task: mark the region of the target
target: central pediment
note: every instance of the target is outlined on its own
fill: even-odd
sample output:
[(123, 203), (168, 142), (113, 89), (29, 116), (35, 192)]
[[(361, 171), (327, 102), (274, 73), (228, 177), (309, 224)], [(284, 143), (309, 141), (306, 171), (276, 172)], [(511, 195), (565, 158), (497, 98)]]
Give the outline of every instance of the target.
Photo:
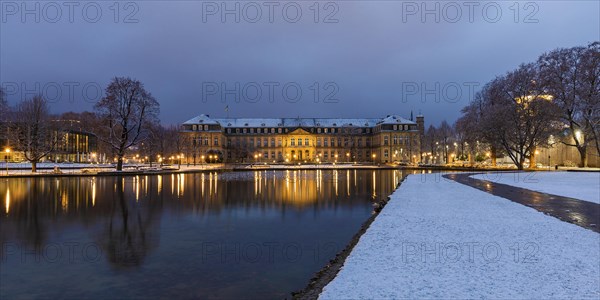
[(309, 135), (313, 133), (309, 132), (304, 129), (299, 127), (293, 130), (288, 133), (290, 135)]

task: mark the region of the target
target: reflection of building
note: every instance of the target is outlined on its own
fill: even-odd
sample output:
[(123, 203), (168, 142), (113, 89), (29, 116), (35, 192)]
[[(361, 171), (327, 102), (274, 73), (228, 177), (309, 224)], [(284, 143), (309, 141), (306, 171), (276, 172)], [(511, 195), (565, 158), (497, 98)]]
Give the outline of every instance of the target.
[(357, 161), (388, 162), (394, 161), (415, 162), (420, 159), (420, 143), (424, 128), (424, 116), (418, 116), (416, 122), (393, 115), (378, 119), (293, 118), (258, 119), (226, 118), (211, 118), (207, 115), (201, 115), (182, 123), (181, 133), (186, 137), (188, 148), (186, 158), (189, 162), (210, 161), (208, 157), (215, 153), (219, 153), (219, 157), (226, 161), (233, 162), (349, 162)]

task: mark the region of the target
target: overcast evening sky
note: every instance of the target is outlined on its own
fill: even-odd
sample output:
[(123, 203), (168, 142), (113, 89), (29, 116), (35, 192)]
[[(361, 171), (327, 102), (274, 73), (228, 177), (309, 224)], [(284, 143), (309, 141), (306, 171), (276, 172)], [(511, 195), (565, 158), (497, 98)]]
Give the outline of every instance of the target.
[[(408, 118), (411, 112), (424, 114), (427, 124), (438, 124), (444, 119), (453, 122), (468, 102), (471, 90), (525, 62), (531, 62), (544, 52), (560, 47), (570, 47), (600, 40), (600, 7), (598, 1), (494, 2), (483, 10), (485, 2), (472, 6), (474, 2), (339, 1), (315, 3), (311, 1), (282, 2), (277, 6), (270, 6), (269, 2), (226, 2), (230, 9), (240, 4), (240, 13), (228, 15), (222, 21), (220, 2), (180, 1), (142, 1), (122, 2), (117, 9), (112, 2), (75, 2), (71, 14), (64, 2), (35, 1), (17, 2), (2, 0), (0, 31), (0, 80), (7, 90), (12, 105), (38, 89), (53, 101), (51, 108), (53, 113), (92, 110), (96, 86), (105, 87), (113, 76), (128, 76), (140, 80), (161, 104), (161, 119), (164, 124), (176, 124), (203, 113), (225, 118), (228, 104), (230, 117), (382, 117), (389, 114), (398, 114)], [(256, 95), (256, 86), (261, 86), (261, 98), (253, 101), (243, 98), (236, 102), (233, 94), (226, 94), (223, 102), (221, 86), (233, 90), (237, 81), (240, 86), (240, 93), (251, 98)], [(422, 3), (438, 14), (422, 15)], [(435, 91), (437, 82), (439, 95), (423, 94), (423, 87)], [(291, 104), (298, 86), (302, 92), (301, 98)], [(288, 88), (288, 98), (281, 96), (284, 85)], [(82, 97), (83, 86), (87, 87), (88, 96)], [(26, 8), (35, 9), (32, 14), (23, 13)], [(60, 97), (56, 96), (56, 86), (61, 86)], [(461, 86), (460, 97), (456, 96), (456, 86)], [(261, 16), (255, 13), (261, 7)], [(270, 90), (275, 94), (269, 99)]]

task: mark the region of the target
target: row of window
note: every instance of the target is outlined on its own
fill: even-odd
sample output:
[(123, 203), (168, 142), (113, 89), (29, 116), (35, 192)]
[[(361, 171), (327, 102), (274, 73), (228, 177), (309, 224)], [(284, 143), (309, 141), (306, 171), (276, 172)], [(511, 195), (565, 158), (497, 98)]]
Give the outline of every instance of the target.
[[(286, 128), (227, 128), (226, 131), (229, 134), (233, 133), (240, 134), (265, 134), (272, 133), (270, 134), (280, 133), (288, 133), (290, 129)], [(367, 134), (372, 133), (371, 128), (316, 128), (316, 133), (335, 134), (341, 133), (354, 134)], [(314, 128), (310, 128), (309, 131), (314, 133)]]
[[(352, 146), (357, 147), (364, 147), (362, 146), (370, 147), (370, 139), (365, 139), (363, 144), (363, 138), (353, 138), (355, 139), (336, 137), (338, 138), (331, 137), (333, 138), (316, 138), (316, 147), (337, 147), (348, 147)], [(283, 144), (283, 138), (268, 138), (247, 138), (246, 141), (247, 145), (254, 147), (281, 147)], [(315, 142), (308, 138), (289, 138), (289, 146), (293, 147), (310, 146), (315, 146)], [(234, 139), (228, 139), (228, 146), (232, 145)], [(240, 144), (240, 139), (235, 139), (236, 146)], [(207, 138), (203, 143), (197, 145), (207, 145)], [(215, 137), (215, 145), (218, 145), (218, 141)]]
[[(258, 156), (254, 156), (255, 159), (261, 158), (264, 159), (275, 159), (282, 160), (286, 159), (293, 160), (313, 160), (317, 158), (324, 161), (331, 160), (338, 160), (342, 161), (347, 160), (353, 160), (367, 158), (371, 158), (371, 153), (369, 150), (363, 151), (357, 151), (351, 156), (349, 152), (344, 155), (342, 153), (334, 151), (328, 151), (312, 153), (308, 150), (304, 151), (305, 152), (299, 151), (292, 151), (284, 157), (282, 151), (263, 151), (262, 154), (258, 152)], [(231, 158), (231, 153), (229, 153), (227, 157)], [(387, 157), (387, 149), (384, 156)]]
[[(209, 137), (203, 136), (199, 137), (196, 137), (192, 139), (192, 145), (195, 146), (208, 146), (209, 144)], [(219, 145), (219, 141), (218, 137), (214, 137), (213, 142), (213, 146), (217, 146)]]
[[(379, 132), (380, 128), (378, 127), (373, 130), (371, 128), (357, 127), (328, 128), (322, 128), (320, 127), (315, 129), (317, 133), (339, 133), (366, 134), (374, 132)], [(271, 134), (284, 132), (284, 128), (278, 127), (280, 128), (227, 128), (226, 131), (228, 133), (234, 133), (238, 134), (242, 133), (246, 134), (265, 133), (263, 134), (271, 133)], [(406, 131), (410, 130), (415, 129), (415, 125), (400, 124), (402, 125), (388, 125), (387, 129), (391, 129), (395, 131)], [(210, 130), (210, 125), (192, 125), (191, 129), (194, 131), (206, 131)], [(288, 128), (285, 128), (285, 132), (288, 133)], [(312, 127), (309, 131), (314, 132)]]
[[(319, 147), (337, 147), (347, 147), (351, 146), (358, 147), (363, 147), (363, 138), (353, 138), (353, 139), (346, 137), (345, 138), (339, 137), (333, 138), (316, 138), (316, 146)], [(277, 144), (275, 138), (268, 138), (248, 138), (248, 144), (253, 147), (277, 147), (275, 146), (281, 147), (283, 143), (281, 138), (277, 138)], [(290, 142), (289, 146), (295, 147), (296, 146), (314, 146), (314, 145), (309, 138), (290, 138)], [(392, 138), (393, 145), (411, 145), (411, 138), (407, 136), (400, 136), (394, 135)], [(209, 146), (209, 137), (205, 136), (192, 138), (192, 146)], [(389, 146), (389, 136), (383, 136), (383, 146)], [(214, 136), (212, 146), (219, 146), (219, 138)], [(364, 143), (366, 147), (370, 147), (370, 140), (365, 138)], [(228, 140), (228, 145), (231, 146), (231, 139)], [(239, 144), (239, 140), (235, 141)]]
[(192, 125), (192, 130), (195, 131), (208, 131), (209, 129), (209, 125)]
[[(409, 136), (402, 136), (394, 135), (392, 139), (393, 141), (393, 145), (410, 145), (411, 141)], [(389, 137), (384, 135), (383, 144), (385, 146), (389, 145)]]

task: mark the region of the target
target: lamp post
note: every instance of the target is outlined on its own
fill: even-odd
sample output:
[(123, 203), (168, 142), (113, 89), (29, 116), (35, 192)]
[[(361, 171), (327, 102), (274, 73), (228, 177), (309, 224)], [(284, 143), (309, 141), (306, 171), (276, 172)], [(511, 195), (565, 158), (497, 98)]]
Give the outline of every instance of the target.
[(8, 159), (10, 151), (11, 151), (10, 148), (6, 148), (5, 151), (6, 155), (5, 153), (6, 167), (6, 173), (8, 177), (9, 174), (8, 163)]

